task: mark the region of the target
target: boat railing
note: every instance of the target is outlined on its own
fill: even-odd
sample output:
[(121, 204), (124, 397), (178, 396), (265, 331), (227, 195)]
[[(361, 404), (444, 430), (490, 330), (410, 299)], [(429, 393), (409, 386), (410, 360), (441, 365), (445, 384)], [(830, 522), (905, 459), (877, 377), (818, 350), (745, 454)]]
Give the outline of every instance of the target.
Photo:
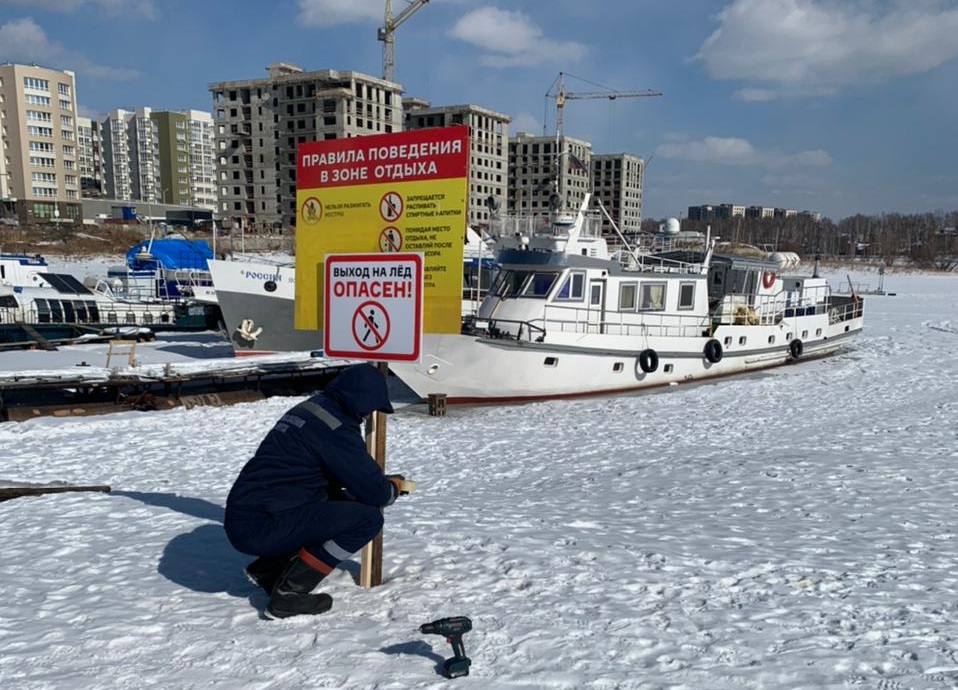
[[(861, 314), (861, 302), (857, 297), (833, 295), (828, 286), (806, 288), (801, 293), (784, 291), (771, 295), (759, 295), (739, 293), (725, 295), (712, 311), (712, 324), (717, 325), (775, 325), (785, 319), (801, 316), (829, 313), (830, 319), (834, 319), (833, 312), (837, 307), (840, 320), (847, 320)], [(860, 305), (856, 308), (849, 306), (853, 304)]]
[(489, 320), (484, 333), (489, 337), (498, 339), (523, 340), (542, 342), (546, 333), (543, 327), (528, 321), (501, 319)]
[(490, 337), (532, 341), (541, 339), (548, 332), (581, 334), (597, 334), (636, 337), (699, 337), (707, 330), (711, 322), (708, 317), (699, 315), (685, 315), (647, 311), (603, 311), (595, 309), (554, 305), (548, 305), (542, 318), (529, 321), (494, 319), (489, 321), (487, 330)]
[(698, 337), (708, 327), (709, 319), (703, 315), (680, 314), (648, 310), (629, 311), (593, 309), (560, 305), (546, 305), (543, 321), (543, 326), (546, 330), (584, 334), (593, 334), (658, 337)]
[(856, 295), (832, 295), (827, 303), (827, 307), (829, 318), (829, 323), (833, 325), (845, 321), (862, 317), (864, 310), (864, 304), (862, 299)]
[[(37, 302), (33, 301), (14, 307), (0, 308), (0, 322), (13, 323), (19, 322), (31, 324), (96, 324), (141, 325), (168, 324), (175, 321), (173, 309), (164, 309), (159, 312), (133, 303), (117, 302), (113, 305), (105, 305), (92, 299), (67, 301), (69, 308), (64, 308), (64, 300), (54, 300), (50, 298), (40, 298), (45, 307), (41, 309)], [(53, 301), (59, 302), (54, 306)]]

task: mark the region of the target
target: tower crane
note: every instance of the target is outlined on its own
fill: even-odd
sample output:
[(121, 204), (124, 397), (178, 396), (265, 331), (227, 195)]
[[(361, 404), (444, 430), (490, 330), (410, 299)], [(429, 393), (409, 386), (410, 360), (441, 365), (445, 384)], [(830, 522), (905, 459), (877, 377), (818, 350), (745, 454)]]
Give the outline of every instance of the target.
[(583, 99), (603, 99), (614, 100), (618, 98), (629, 98), (663, 96), (661, 92), (650, 89), (645, 91), (626, 91), (610, 90), (598, 92), (566, 92), (564, 82), (564, 73), (560, 72), (557, 78), (546, 94), (546, 98), (553, 98), (556, 103), (556, 136), (561, 136), (563, 124), (563, 110), (566, 100)]
[(392, 0), (385, 0), (385, 8), (384, 25), (377, 32), (377, 39), (383, 42), (383, 79), (392, 82), (395, 64), (395, 42), (394, 31), (413, 14), (431, 0), (412, 0), (407, 7), (396, 16), (392, 17)]

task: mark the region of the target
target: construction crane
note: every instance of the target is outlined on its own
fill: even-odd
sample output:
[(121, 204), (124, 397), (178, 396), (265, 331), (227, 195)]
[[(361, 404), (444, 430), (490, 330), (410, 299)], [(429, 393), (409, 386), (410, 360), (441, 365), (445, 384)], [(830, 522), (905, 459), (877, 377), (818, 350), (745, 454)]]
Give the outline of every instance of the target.
[(396, 17), (392, 17), (392, 0), (385, 0), (385, 8), (384, 25), (377, 32), (377, 39), (383, 42), (383, 80), (393, 81), (395, 62), (395, 43), (394, 32), (409, 17), (431, 0), (412, 0), (408, 6)]
[[(577, 99), (603, 99), (614, 100), (618, 98), (629, 98), (663, 96), (661, 92), (649, 89), (645, 91), (626, 91), (610, 90), (599, 92), (566, 92), (564, 82), (565, 73), (561, 72), (546, 94), (546, 98), (554, 98), (556, 105), (556, 135), (561, 137), (563, 124), (563, 110), (565, 101)], [(589, 81), (572, 75), (568, 75), (585, 82)], [(544, 135), (546, 126), (544, 121)]]

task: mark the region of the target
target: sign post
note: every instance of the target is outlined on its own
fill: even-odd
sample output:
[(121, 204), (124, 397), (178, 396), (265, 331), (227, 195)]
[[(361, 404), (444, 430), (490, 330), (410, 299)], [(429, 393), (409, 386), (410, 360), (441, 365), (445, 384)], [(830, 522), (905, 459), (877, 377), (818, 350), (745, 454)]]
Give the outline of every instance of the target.
[[(419, 358), (422, 338), (423, 263), (421, 254), (378, 253), (325, 255), (324, 296), (324, 350), (327, 356), (377, 360), (379, 370), (385, 377), (388, 373), (387, 361), (414, 361)], [(382, 530), (361, 551), (360, 585), (369, 588), (382, 584)], [(381, 469), (385, 469), (386, 415), (378, 411), (369, 416), (365, 429), (366, 448)]]
[[(300, 330), (322, 329), (325, 355), (376, 361), (385, 376), (387, 361), (419, 361), (423, 333), (459, 333), (461, 322), (463, 243), (466, 225), (469, 127), (453, 126), (305, 143), (297, 149), (297, 186), (295, 327)], [(382, 533), (363, 552), (361, 583), (368, 588), (382, 583)], [(385, 467), (385, 415), (374, 413), (366, 430), (367, 448), (380, 467)]]

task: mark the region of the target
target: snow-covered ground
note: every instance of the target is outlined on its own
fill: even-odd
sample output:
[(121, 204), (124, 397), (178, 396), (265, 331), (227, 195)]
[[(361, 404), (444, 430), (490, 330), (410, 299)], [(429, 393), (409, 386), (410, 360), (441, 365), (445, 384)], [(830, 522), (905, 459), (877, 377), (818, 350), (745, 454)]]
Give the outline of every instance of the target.
[[(447, 417), (429, 417), (421, 406), (406, 407), (388, 419), (387, 467), (418, 481), (418, 491), (386, 510), (384, 585), (367, 591), (354, 584), (355, 567), (335, 572), (324, 587), (335, 599), (331, 613), (273, 622), (262, 616), (266, 596), (247, 583), (241, 569), (248, 559), (232, 550), (221, 528), (224, 499), (236, 473), (275, 420), (298, 399), (280, 398), (236, 406), (72, 419), (44, 418), (0, 425), (0, 481), (110, 484), (113, 493), (62, 493), (0, 502), (0, 593), (0, 687), (5, 689), (118, 688), (441, 688), (662, 688), (712, 690), (739, 688), (958, 688), (958, 390), (958, 276), (888, 275), (885, 287), (898, 296), (866, 298), (866, 330), (849, 351), (762, 374), (643, 395), (508, 407), (451, 408)], [(436, 674), (437, 663), (452, 653), (444, 639), (420, 635), (419, 624), (447, 615), (467, 615), (475, 625), (464, 641), (473, 663), (471, 676), (450, 682)]]

